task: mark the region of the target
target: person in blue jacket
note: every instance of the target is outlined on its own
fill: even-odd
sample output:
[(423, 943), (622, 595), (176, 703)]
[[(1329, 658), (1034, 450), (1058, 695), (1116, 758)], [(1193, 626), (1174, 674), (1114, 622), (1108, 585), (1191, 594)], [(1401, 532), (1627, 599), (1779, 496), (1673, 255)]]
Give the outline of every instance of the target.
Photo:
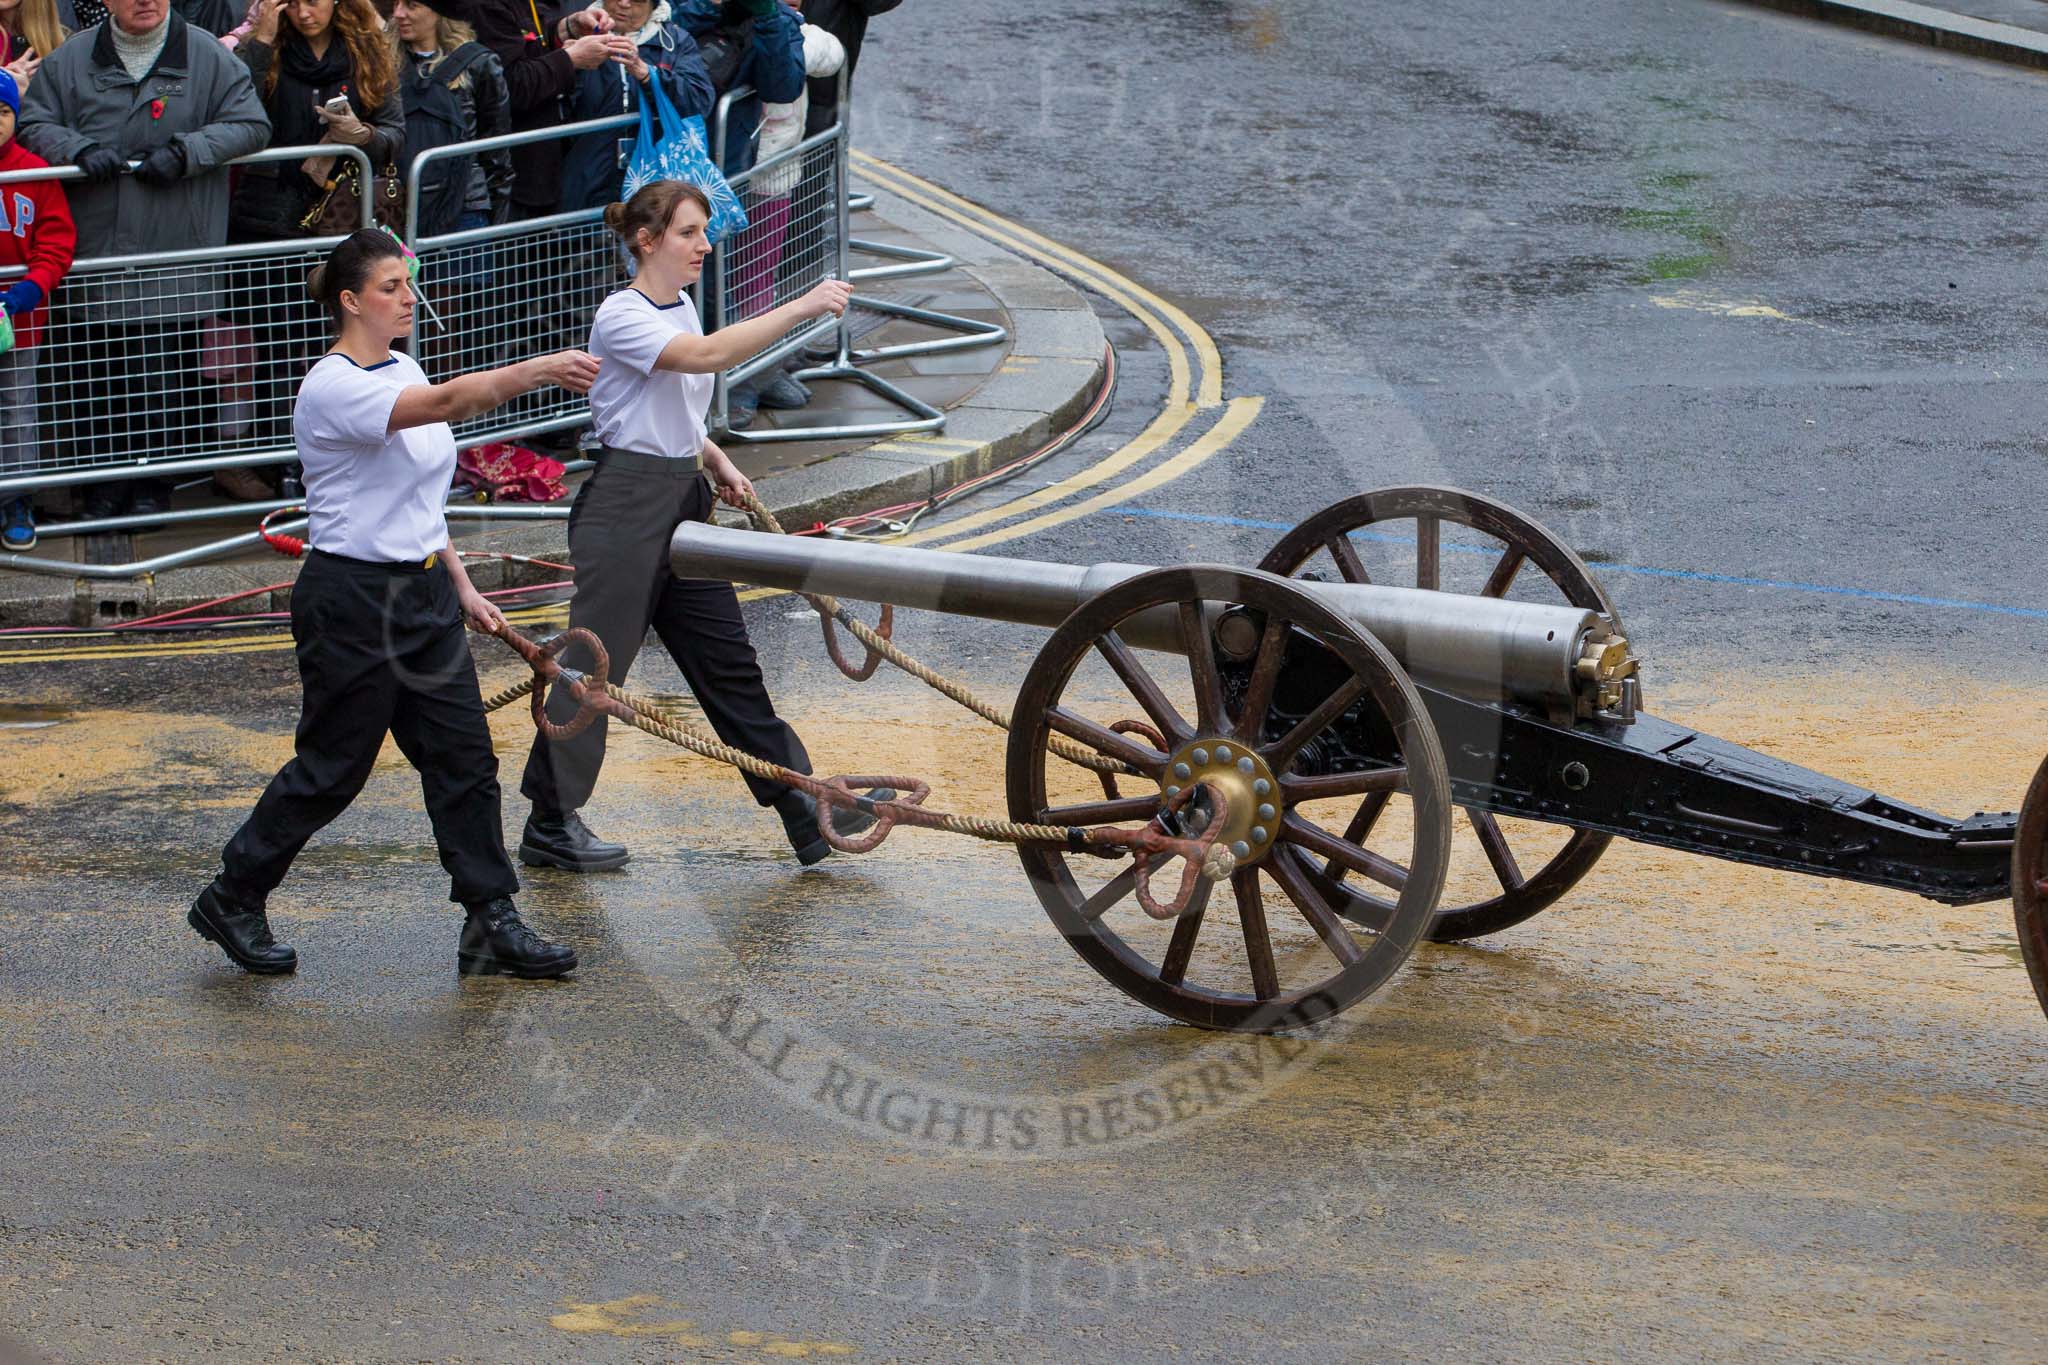
[[(670, 0), (605, 0), (591, 9), (600, 10), (611, 20), (610, 34), (632, 39), (632, 55), (622, 55), (580, 74), (568, 100), (568, 121), (577, 122), (638, 111), (643, 92), (651, 82), (659, 81), (681, 117), (704, 116), (708, 128), (715, 100), (712, 83), (694, 38), (673, 20)], [(625, 157), (635, 141), (631, 128), (585, 135), (572, 144), (564, 160), (560, 211), (602, 208), (622, 198)]]
[[(743, 86), (752, 88), (753, 95), (732, 105), (724, 148), (712, 147), (728, 180), (743, 174), (754, 165), (756, 135), (764, 103), (792, 103), (805, 88), (806, 78), (800, 15), (779, 0), (682, 0), (677, 19), (697, 44), (716, 95)], [(707, 115), (707, 133), (715, 138), (714, 120)]]

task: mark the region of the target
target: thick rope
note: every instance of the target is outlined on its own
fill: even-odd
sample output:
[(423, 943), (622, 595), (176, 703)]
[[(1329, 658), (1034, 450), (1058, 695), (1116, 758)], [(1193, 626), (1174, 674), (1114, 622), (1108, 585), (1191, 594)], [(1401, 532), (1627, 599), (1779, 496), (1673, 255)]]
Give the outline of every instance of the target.
[(487, 714), (503, 708), (533, 692), (536, 681), (535, 677), (530, 676), (483, 701), (483, 709)]
[[(830, 818), (820, 819), (820, 830), (829, 845), (844, 852), (865, 852), (877, 846), (899, 824), (942, 830), (995, 842), (1056, 844), (1074, 852), (1134, 855), (1136, 896), (1146, 913), (1157, 919), (1174, 918), (1191, 910), (1198, 882), (1224, 880), (1235, 870), (1235, 857), (1217, 842), (1227, 816), (1226, 804), (1217, 793), (1206, 829), (1192, 840), (1168, 832), (1162, 817), (1183, 810), (1201, 787), (1193, 784), (1163, 804), (1162, 814), (1135, 831), (1112, 826), (1057, 826), (988, 819), (925, 809), (929, 785), (915, 778), (877, 775), (843, 776), (820, 780), (730, 746), (663, 712), (660, 704), (605, 681), (601, 688), (590, 685), (609, 668), (601, 643), (587, 631), (573, 629), (539, 646), (506, 624), (495, 633), (531, 666), (532, 676), (491, 696), (483, 706), (492, 712), (531, 695), (536, 725), (555, 739), (571, 737), (600, 716), (609, 716), (678, 746), (764, 779), (806, 792), (823, 807), (858, 809), (876, 818), (874, 827), (859, 835), (840, 834)], [(580, 707), (574, 721), (560, 725), (545, 719), (537, 687), (560, 678)], [(1158, 858), (1187, 860), (1176, 896), (1162, 903), (1149, 889), (1152, 861)], [(561, 667), (557, 658), (567, 644), (580, 640), (598, 659), (592, 675)], [(886, 786), (904, 794), (884, 801), (865, 794)]]
[[(785, 782), (790, 771), (709, 737), (675, 718), (658, 699), (639, 696), (629, 690), (607, 683), (605, 693), (631, 710), (631, 716), (619, 717), (626, 723), (696, 753), (772, 781)], [(948, 814), (930, 827), (1000, 842), (1068, 842), (1070, 827), (1019, 823)], [(535, 679), (530, 677), (486, 699), (482, 705), (487, 713), (501, 709), (532, 693)]]

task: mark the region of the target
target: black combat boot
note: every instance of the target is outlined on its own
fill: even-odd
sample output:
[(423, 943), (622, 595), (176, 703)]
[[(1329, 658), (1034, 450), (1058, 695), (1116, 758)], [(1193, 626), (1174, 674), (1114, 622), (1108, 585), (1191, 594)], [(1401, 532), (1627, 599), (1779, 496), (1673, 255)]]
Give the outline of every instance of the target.
[(508, 974), (524, 979), (558, 978), (574, 970), (579, 962), (573, 949), (543, 939), (523, 922), (510, 898), (503, 897), (467, 906), (468, 914), (459, 939), (458, 966), (461, 976)]
[(610, 870), (622, 866), (631, 859), (626, 846), (601, 840), (591, 832), (574, 811), (552, 812), (535, 805), (526, 823), (518, 849), (521, 862), (530, 867), (547, 866), (578, 873)]
[[(787, 836), (801, 865), (810, 866), (824, 860), (833, 851), (819, 826), (816, 800), (803, 791), (792, 789), (774, 803), (774, 808), (782, 818)], [(857, 808), (834, 806), (832, 816), (833, 831), (844, 837), (856, 835), (875, 825), (875, 817)], [(866, 794), (870, 800), (885, 802), (896, 798), (896, 790), (884, 787)]]
[(264, 909), (242, 906), (224, 895), (216, 882), (201, 893), (188, 913), (188, 922), (201, 936), (219, 945), (235, 963), (256, 974), (279, 974), (295, 972), (298, 957), (291, 947), (277, 943), (272, 936)]

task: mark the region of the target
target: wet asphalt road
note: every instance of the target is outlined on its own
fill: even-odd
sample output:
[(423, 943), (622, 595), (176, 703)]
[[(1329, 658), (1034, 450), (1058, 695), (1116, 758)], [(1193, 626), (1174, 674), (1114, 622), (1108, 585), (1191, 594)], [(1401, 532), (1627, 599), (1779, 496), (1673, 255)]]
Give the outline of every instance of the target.
[[(879, 154), (1119, 266), (1186, 305), (1222, 342), (1234, 391), (1272, 396), (1258, 432), (1228, 465), (1155, 501), (1173, 509), (1289, 523), (1339, 496), (1406, 480), (1473, 486), (1536, 513), (1594, 556), (1668, 572), (1725, 574), (2044, 611), (2035, 509), (2048, 474), (2039, 428), (2038, 149), (2047, 118), (2037, 77), (1743, 7), (1686, 0), (1581, 5), (1047, 2), (1022, 8), (956, 4), (878, 24), (858, 139)], [(1675, 644), (1704, 605), (1732, 649), (1796, 662), (1817, 652), (1942, 651), (1961, 633), (2001, 670), (2036, 668), (2039, 616), (1929, 616), (1854, 597), (1781, 596), (1620, 575), (1631, 625)], [(1276, 534), (1208, 529), (1202, 544), (1247, 553)], [(1048, 548), (1086, 557), (1085, 531)]]
[[(531, 878), (528, 910), (585, 956), (573, 983), (461, 982), (415, 785), (394, 752), (274, 903), (305, 969), (269, 982), (227, 971), (176, 914), (287, 745), (296, 692), (285, 652), (7, 666), (8, 691), (55, 725), (3, 732), (0, 1000), (0, 1331), (62, 1359), (1274, 1358), (2034, 1358), (2043, 1335), (2042, 1029), (2002, 906), (1949, 911), (1907, 898), (1619, 847), (1564, 906), (1476, 947), (1425, 949), (1385, 993), (1314, 1044), (1237, 1041), (1170, 1026), (1114, 992), (1063, 946), (1004, 850), (904, 833), (874, 856), (799, 875), (730, 776), (639, 736), (618, 742), (592, 822), (637, 850), (623, 875)], [(995, 548), (1054, 560), (1254, 560), (1287, 524), (1337, 497), (1396, 481), (1460, 482), (1526, 507), (1597, 558), (1644, 653), (1659, 710), (1949, 812), (2011, 804), (2047, 742), (2037, 561), (2030, 149), (2044, 119), (2027, 78), (1742, 9), (1698, 3), (1413, 6), (1049, 1), (1028, 13), (913, 5), (877, 23), (862, 75), (869, 150), (1102, 259), (1183, 304), (1221, 343), (1228, 396), (1265, 396), (1260, 420), (1206, 465), (1135, 501)], [(1001, 739), (903, 680), (839, 683), (784, 598), (748, 608), (771, 679), (824, 771), (914, 765), (955, 809), (1001, 810)], [(1016, 687), (1039, 637), (961, 621), (908, 618), (902, 636), (998, 698)], [(1112, 422), (1041, 477), (1078, 470), (1143, 427), (1165, 387), (1162, 355), (1105, 308), (1128, 367)], [(636, 685), (671, 691), (675, 670), (650, 655)], [(511, 713), (496, 728), (508, 767), (524, 750)]]

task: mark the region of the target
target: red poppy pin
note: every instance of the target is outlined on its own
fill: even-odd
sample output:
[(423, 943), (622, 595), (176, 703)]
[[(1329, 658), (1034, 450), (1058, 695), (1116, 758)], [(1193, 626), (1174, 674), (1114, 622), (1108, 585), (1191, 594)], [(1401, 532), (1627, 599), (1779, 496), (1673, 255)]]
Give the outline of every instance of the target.
[(150, 115), (153, 120), (162, 118), (165, 110), (165, 102), (163, 98), (159, 97), (152, 100), (149, 107)]

